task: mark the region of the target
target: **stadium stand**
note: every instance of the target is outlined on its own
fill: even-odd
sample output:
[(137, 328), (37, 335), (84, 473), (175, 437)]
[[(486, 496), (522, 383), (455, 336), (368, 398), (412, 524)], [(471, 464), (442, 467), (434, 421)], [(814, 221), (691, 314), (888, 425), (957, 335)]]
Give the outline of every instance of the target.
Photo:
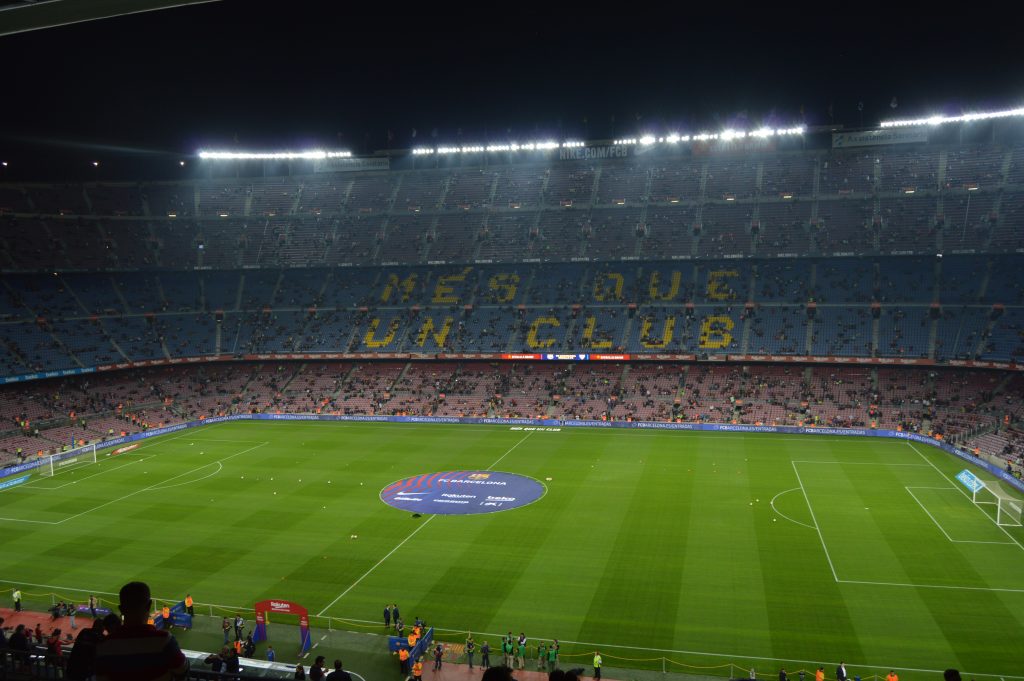
[[(77, 394), (85, 383), (114, 391), (120, 365), (187, 360), (249, 360), (243, 364), (141, 369), (125, 374), (158, 386), (144, 408), (146, 424), (243, 411), (581, 416), (616, 419), (722, 419), (748, 423), (872, 424), (972, 437), (989, 451), (1020, 445), (1001, 419), (1020, 420), (1019, 378), (1001, 372), (933, 367), (951, 361), (1017, 363), (1024, 354), (1024, 189), (1024, 152), (1020, 147), (992, 144), (710, 154), (647, 155), (601, 160), (169, 182), (0, 185), (0, 370), (8, 377), (51, 371), (105, 369), (90, 378), (59, 378)], [(70, 408), (39, 412), (40, 382), (0, 391), (5, 405), (23, 398), (32, 428), (5, 431), (3, 447), (53, 449), (77, 435), (100, 436), (141, 416), (107, 403), (74, 405), (88, 425), (68, 424)], [(662, 371), (645, 362), (581, 365), (490, 364), (504, 353), (678, 354), (677, 360), (727, 359), (729, 365), (667, 364)], [(743, 364), (750, 357), (864, 359), (864, 367)], [(487, 358), (409, 364), (407, 354), (487, 353)], [(889, 369), (881, 360), (924, 362), (928, 367)], [(308, 353), (293, 363), (277, 363), (275, 355)]]

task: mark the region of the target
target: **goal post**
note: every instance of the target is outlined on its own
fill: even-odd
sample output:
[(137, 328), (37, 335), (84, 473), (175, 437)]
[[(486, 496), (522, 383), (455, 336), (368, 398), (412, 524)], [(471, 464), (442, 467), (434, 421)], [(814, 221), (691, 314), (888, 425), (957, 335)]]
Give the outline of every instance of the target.
[(95, 443), (48, 456), (39, 470), (40, 475), (44, 477), (51, 477), (62, 471), (85, 465), (97, 463), (97, 452)]
[(979, 507), (990, 506), (995, 506), (994, 520), (998, 526), (1022, 526), (1022, 510), (1024, 510), (1024, 502), (1004, 492), (997, 483), (988, 484), (966, 469), (956, 475), (957, 480), (970, 491), (972, 502)]
[(1018, 527), (1022, 526), (1022, 508), (1024, 508), (1024, 502), (1018, 499), (1003, 494), (1000, 492), (995, 494), (998, 498), (997, 507), (997, 515), (996, 519), (997, 525), (1004, 526)]

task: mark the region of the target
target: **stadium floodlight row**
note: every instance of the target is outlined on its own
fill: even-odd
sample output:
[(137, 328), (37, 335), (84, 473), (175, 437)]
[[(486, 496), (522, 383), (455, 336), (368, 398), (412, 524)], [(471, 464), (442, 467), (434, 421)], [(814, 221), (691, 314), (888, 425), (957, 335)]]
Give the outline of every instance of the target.
[[(775, 137), (804, 135), (808, 129), (803, 125), (796, 125), (788, 128), (776, 128), (765, 126), (747, 131), (728, 128), (717, 133), (707, 132), (690, 135), (673, 132), (659, 136), (647, 133), (640, 136), (615, 139), (612, 144), (629, 146), (714, 141), (730, 141), (748, 138), (763, 139)], [(433, 147), (418, 147), (411, 150), (413, 155), (484, 153), (543, 150), (584, 147), (588, 142), (567, 140), (562, 142), (549, 140), (530, 142), (494, 142), (486, 144), (444, 145)], [(207, 151), (198, 151), (199, 158), (206, 160), (315, 160), (331, 158), (347, 158), (352, 156), (351, 152), (331, 152), (320, 150), (288, 152), (253, 152)], [(970, 113), (957, 116), (935, 115), (923, 118), (887, 120), (880, 123), (881, 128), (933, 126), (949, 123), (981, 121), (1024, 116), (1024, 107), (1006, 110)]]
[(924, 126), (934, 126), (951, 123), (980, 121), (1024, 116), (1024, 107), (999, 111), (970, 113), (957, 116), (951, 116), (935, 115), (925, 118), (882, 121), (880, 125), (882, 128)]
[(200, 159), (217, 161), (226, 160), (317, 160), (337, 158), (349, 158), (353, 155), (348, 151), (333, 151), (317, 150), (295, 151), (264, 152), (228, 151), (219, 151), (201, 150), (197, 154)]
[[(683, 135), (675, 132), (660, 136), (645, 134), (641, 136), (616, 139), (611, 143), (617, 146), (650, 146), (656, 144), (666, 144), (675, 145), (682, 142), (697, 142), (717, 140), (728, 141), (750, 138), (766, 139), (777, 136), (794, 136), (803, 135), (806, 131), (806, 126), (796, 126), (789, 128), (777, 128), (764, 127), (749, 131), (726, 129), (719, 133), (704, 133), (692, 135)], [(457, 146), (417, 147), (412, 150), (413, 155), (447, 154), (546, 150), (562, 148), (580, 148), (600, 142), (565, 141), (560, 142), (550, 141), (520, 143), (516, 142), (480, 144), (473, 144)]]

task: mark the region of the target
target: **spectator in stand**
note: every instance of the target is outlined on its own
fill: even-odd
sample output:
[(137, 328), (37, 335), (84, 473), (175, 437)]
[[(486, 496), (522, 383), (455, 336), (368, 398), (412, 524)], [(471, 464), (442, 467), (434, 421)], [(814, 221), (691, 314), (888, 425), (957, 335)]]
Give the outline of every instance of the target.
[(310, 681), (322, 681), (325, 676), (324, 664), (326, 659), (321, 655), (316, 657), (314, 663), (310, 666), (309, 677)]
[(29, 659), (30, 641), (23, 624), (18, 624), (8, 642), (8, 647), (11, 652), (13, 660), (16, 662), (18, 667), (23, 669), (28, 667)]
[(352, 681), (352, 677), (348, 672), (344, 671), (342, 662), (339, 658), (334, 661), (334, 670), (326, 677), (327, 681)]
[(66, 678), (75, 681), (85, 681), (92, 678), (95, 668), (96, 649), (104, 638), (104, 620), (94, 619), (91, 627), (83, 629), (76, 638), (67, 662)]
[(301, 663), (297, 663), (295, 669), (294, 676), (293, 678), (297, 680), (306, 680), (306, 674), (304, 668)]
[(227, 656), (229, 656), (230, 650), (229, 646), (224, 646), (222, 650), (219, 654), (211, 654), (203, 661), (207, 664), (211, 665), (211, 669), (215, 674), (220, 674), (224, 666), (224, 661)]
[(501, 666), (491, 667), (486, 669), (482, 677), (482, 681), (514, 681), (511, 668), (503, 665)]
[(175, 638), (167, 631), (159, 630), (147, 623), (153, 604), (149, 587), (144, 582), (130, 582), (120, 589), (119, 607), (124, 619), (123, 625), (97, 647), (96, 660), (96, 681), (175, 681), (186, 678), (189, 663), (182, 653)]

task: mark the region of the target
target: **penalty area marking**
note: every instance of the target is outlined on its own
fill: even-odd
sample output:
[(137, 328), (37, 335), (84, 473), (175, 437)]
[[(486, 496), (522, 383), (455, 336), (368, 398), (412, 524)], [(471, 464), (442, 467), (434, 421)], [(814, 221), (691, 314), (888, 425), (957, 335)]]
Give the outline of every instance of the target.
[(112, 468), (108, 468), (102, 471), (68, 482), (55, 486), (42, 486), (38, 484), (39, 481), (35, 483), (30, 483), (22, 486), (21, 489), (30, 488), (51, 491), (62, 489), (69, 486), (103, 474), (120, 470), (130, 465), (146, 460), (152, 457), (139, 457), (141, 458), (132, 459), (122, 465)]
[[(936, 518), (913, 492), (912, 490), (922, 488), (905, 486), (906, 490), (933, 522), (947, 539), (952, 543), (983, 544), (1006, 545), (1013, 545), (1013, 542), (1007, 541), (1003, 542), (972, 540), (959, 540), (952, 538), (949, 534)], [(941, 489), (956, 489), (954, 488), (938, 488)], [(924, 488), (927, 489), (936, 489), (934, 488)]]
[(798, 491), (802, 488), (798, 487), (780, 492), (773, 497), (770, 502), (770, 505), (773, 511), (785, 519), (790, 521), (798, 525), (814, 530), (816, 529), (814, 526), (801, 522), (790, 517), (778, 510), (774, 505), (776, 500), (782, 495), (791, 492)]
[(1024, 550), (1024, 546), (1005, 529), (1005, 527), (999, 525), (979, 506), (974, 502), (964, 489), (958, 486), (930, 460), (910, 442), (906, 440), (906, 444), (914, 451), (932, 468), (966, 498), (981, 512), (991, 521), (1015, 544), (1022, 550)]
[(70, 516), (58, 521), (48, 521), (30, 520), (15, 518), (6, 518), (0, 517), (0, 521), (24, 522), (29, 523), (53, 525), (59, 525), (78, 518), (110, 505), (145, 492), (155, 491), (192, 483), (198, 481), (190, 481), (174, 485), (167, 485), (173, 481), (213, 465), (218, 464), (264, 446), (270, 442), (264, 442), (223, 458), (217, 461), (197, 467), (172, 477), (160, 483), (143, 488)]

